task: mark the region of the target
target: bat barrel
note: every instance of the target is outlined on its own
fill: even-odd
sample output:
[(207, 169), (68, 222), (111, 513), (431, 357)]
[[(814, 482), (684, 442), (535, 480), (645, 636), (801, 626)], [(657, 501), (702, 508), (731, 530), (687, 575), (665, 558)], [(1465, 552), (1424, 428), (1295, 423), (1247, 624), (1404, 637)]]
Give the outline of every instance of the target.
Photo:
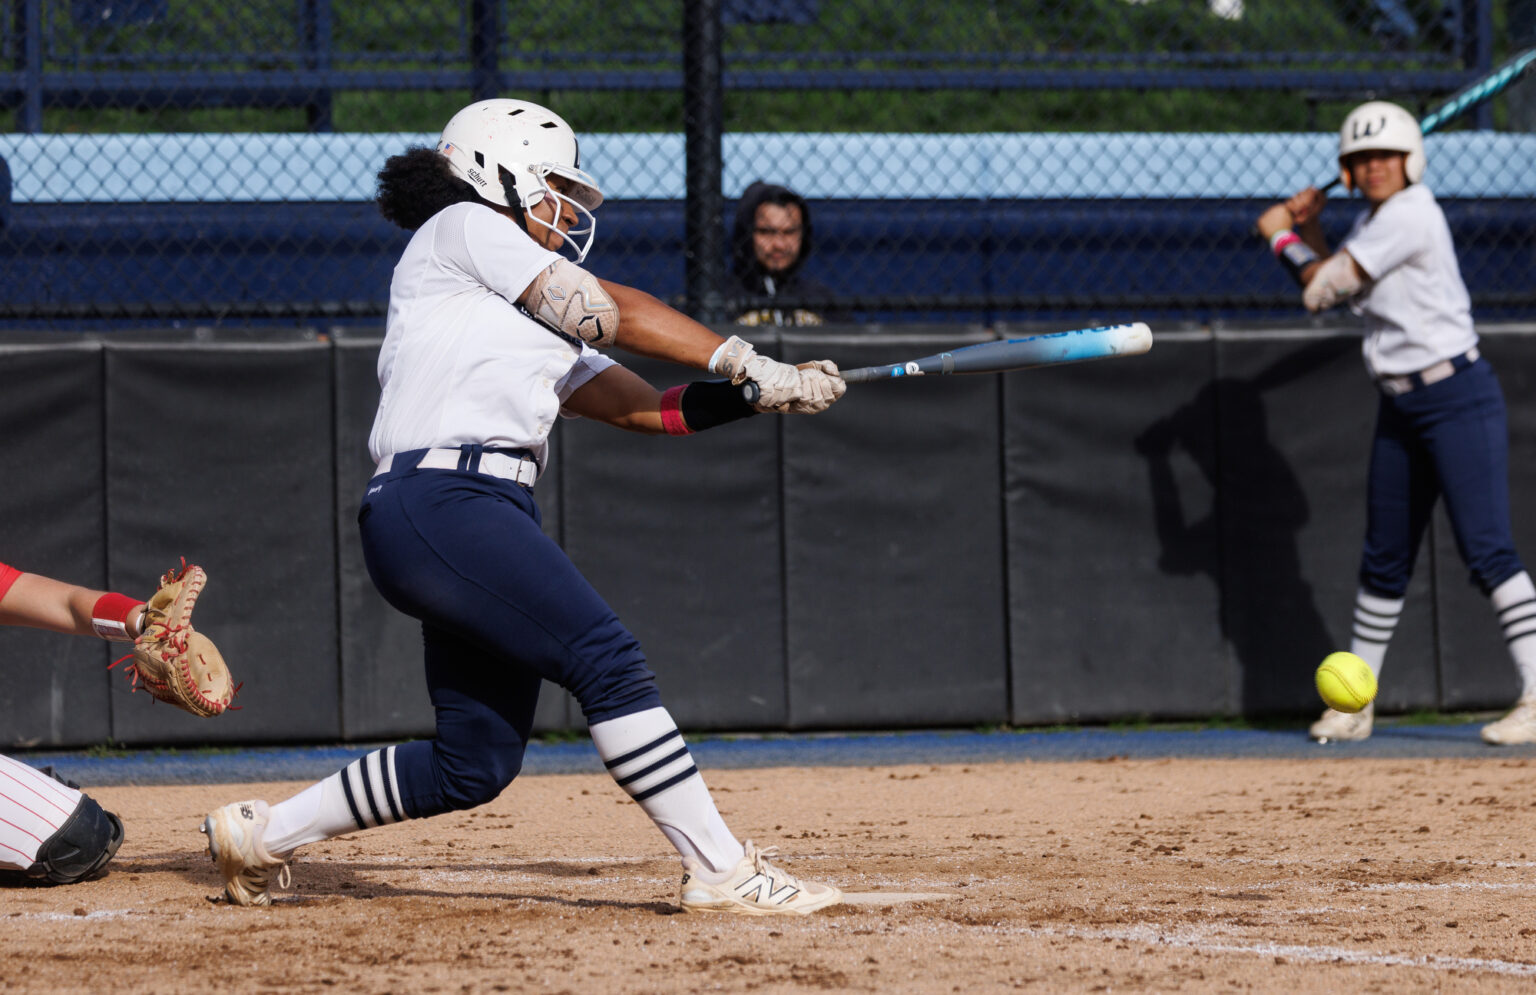
[(948, 374), (996, 372), (1144, 353), (1152, 346), (1152, 332), (1144, 322), (1075, 330), (1000, 341), (961, 348), (949, 354), (941, 354), (942, 363), (931, 369), (925, 361), (919, 361), (926, 373)]
[[(860, 383), (920, 376), (993, 373), (1118, 356), (1137, 355), (1148, 351), (1152, 344), (1152, 332), (1144, 322), (1042, 334), (1028, 337), (979, 343), (899, 363), (839, 370), (845, 383)], [(743, 384), (743, 397), (751, 404), (759, 396), (754, 383)]]

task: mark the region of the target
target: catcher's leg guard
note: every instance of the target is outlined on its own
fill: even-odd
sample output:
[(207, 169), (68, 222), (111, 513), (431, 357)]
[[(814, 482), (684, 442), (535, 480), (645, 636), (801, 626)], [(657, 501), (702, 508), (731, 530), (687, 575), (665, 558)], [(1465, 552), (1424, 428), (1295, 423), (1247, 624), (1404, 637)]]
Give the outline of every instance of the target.
[(70, 884), (94, 875), (115, 855), (124, 838), (123, 825), (117, 816), (103, 809), (90, 797), (82, 794), (75, 810), (53, 835), (40, 846), (35, 862), (28, 873), (56, 884)]

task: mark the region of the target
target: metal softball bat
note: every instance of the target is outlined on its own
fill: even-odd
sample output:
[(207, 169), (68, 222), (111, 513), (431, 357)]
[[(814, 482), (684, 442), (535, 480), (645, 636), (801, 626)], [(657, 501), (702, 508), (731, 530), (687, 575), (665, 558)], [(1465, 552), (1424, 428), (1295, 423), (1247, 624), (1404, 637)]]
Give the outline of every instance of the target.
[[(1147, 353), (1152, 345), (1152, 333), (1147, 323), (1133, 323), (1081, 329), (981, 343), (892, 364), (841, 370), (839, 375), (847, 384), (916, 377), (995, 373), (1090, 360)], [(744, 397), (750, 404), (758, 398), (757, 384), (744, 384)]]
[[(1506, 90), (1536, 66), (1536, 46), (1519, 53), (1493, 69), (1487, 74), (1455, 93), (1434, 110), (1419, 120), (1422, 135), (1429, 135)], [(1341, 183), (1341, 178), (1336, 176), (1320, 189), (1325, 193)]]
[(1074, 330), (976, 344), (899, 363), (844, 370), (839, 374), (848, 384), (916, 376), (991, 373), (1119, 356), (1146, 353), (1152, 346), (1152, 332), (1144, 322)]

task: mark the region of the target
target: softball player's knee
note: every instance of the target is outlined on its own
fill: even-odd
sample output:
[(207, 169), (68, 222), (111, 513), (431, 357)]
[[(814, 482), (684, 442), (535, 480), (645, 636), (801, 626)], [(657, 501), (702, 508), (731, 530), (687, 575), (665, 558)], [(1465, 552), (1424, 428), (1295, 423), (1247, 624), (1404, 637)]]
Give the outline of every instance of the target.
[(31, 874), (57, 884), (70, 884), (92, 876), (108, 863), (117, 851), (124, 837), (123, 825), (116, 815), (103, 809), (94, 799), (82, 793), (75, 809), (55, 833), (39, 847), (34, 865), (30, 869)]
[(512, 781), (520, 771), (523, 755), (521, 749), (487, 751), (468, 756), (450, 753), (440, 750), (435, 751), (438, 769), (438, 779), (445, 807), (450, 810), (462, 810), (476, 807), (494, 800)]

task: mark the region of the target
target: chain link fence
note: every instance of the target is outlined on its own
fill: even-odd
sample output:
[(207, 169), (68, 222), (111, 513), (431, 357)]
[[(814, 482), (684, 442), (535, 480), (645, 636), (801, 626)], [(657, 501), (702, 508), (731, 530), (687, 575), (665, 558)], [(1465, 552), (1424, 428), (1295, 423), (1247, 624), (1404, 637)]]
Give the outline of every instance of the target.
[[(94, 322), (379, 320), (393, 264), (406, 239), (373, 209), (374, 174), (389, 154), (432, 141), (453, 111), (473, 99), (515, 95), (549, 104), (582, 135), (583, 164), (607, 193), (589, 266), (601, 275), (645, 288), (711, 320), (863, 322), (1153, 317), (1203, 320), (1296, 314), (1296, 291), (1250, 233), (1264, 205), (1336, 174), (1334, 129), (1351, 106), (1367, 98), (1394, 99), (1420, 115), (1536, 40), (1536, 0), (1047, 0), (1041, 3), (784, 0), (549, 0), (536, 6), (492, 0), (13, 0), (0, 28), (0, 107), (12, 122), (0, 139), (0, 319), (14, 327), (88, 327)], [(1528, 78), (1428, 137), (1428, 182), (1447, 208), (1478, 315), (1529, 314), (1536, 301), (1536, 80)], [(799, 206), (802, 255), (768, 284), (758, 254), (792, 241)], [(1326, 227), (1336, 239), (1359, 206), (1336, 196)], [(759, 180), (799, 195), (761, 213)]]

